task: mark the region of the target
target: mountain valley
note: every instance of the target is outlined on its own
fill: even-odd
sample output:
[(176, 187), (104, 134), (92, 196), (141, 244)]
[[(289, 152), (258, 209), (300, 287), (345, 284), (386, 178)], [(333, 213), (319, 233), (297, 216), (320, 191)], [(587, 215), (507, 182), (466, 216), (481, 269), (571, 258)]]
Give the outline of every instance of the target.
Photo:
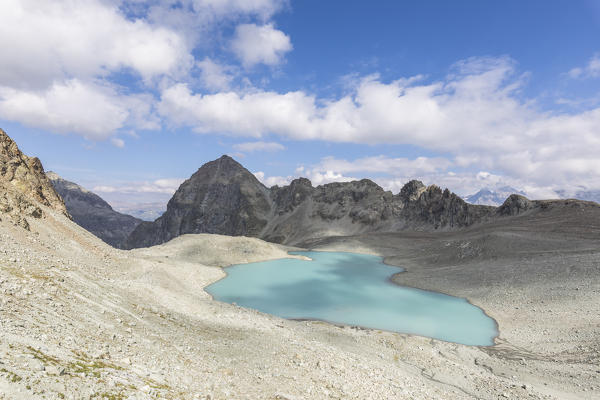
[[(5, 399), (120, 399), (232, 399), (255, 398), (290, 399), (392, 399), (596, 399), (600, 388), (600, 323), (600, 204), (575, 200), (532, 201), (513, 194), (500, 207), (470, 206), (450, 192), (412, 181), (396, 196), (367, 180), (314, 187), (304, 179), (283, 188), (266, 188), (226, 158), (206, 165), (177, 191), (163, 219), (145, 227), (154, 246), (127, 250), (116, 249), (76, 224), (37, 159), (25, 156), (4, 132), (0, 130), (0, 398)], [(287, 320), (211, 299), (203, 288), (227, 275), (223, 266), (289, 257), (288, 251), (300, 249), (347, 251), (384, 256), (386, 263), (407, 269), (391, 278), (398, 284), (464, 297), (498, 321), (499, 335), (493, 346), (468, 346), (411, 335), (310, 321)], [(204, 229), (218, 232), (186, 232)]]

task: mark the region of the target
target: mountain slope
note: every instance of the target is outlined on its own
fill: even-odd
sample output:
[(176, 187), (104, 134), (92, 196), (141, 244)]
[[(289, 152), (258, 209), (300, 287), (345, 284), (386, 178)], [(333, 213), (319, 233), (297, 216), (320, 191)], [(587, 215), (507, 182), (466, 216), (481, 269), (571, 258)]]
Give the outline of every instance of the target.
[(418, 181), (410, 181), (397, 196), (367, 179), (352, 182), (332, 183), (315, 187), (305, 178), (295, 179), (289, 186), (266, 188), (245, 168), (228, 156), (223, 156), (217, 160), (205, 164), (192, 177), (182, 184), (169, 202), (166, 212), (154, 222), (144, 222), (133, 231), (126, 243), (127, 248), (144, 247), (163, 243), (177, 236), (188, 233), (214, 233), (237, 236), (242, 235), (262, 238), (274, 242), (291, 244), (315, 237), (346, 235), (380, 231), (454, 229), (464, 227), (484, 220), (494, 214), (494, 208), (469, 204), (448, 190), (443, 191), (435, 185), (427, 187)]
[(64, 201), (66, 207), (75, 222), (107, 243), (117, 248), (121, 248), (124, 241), (135, 228), (142, 221), (134, 217), (114, 211), (110, 205), (97, 195), (72, 182), (63, 179), (54, 172), (48, 172), (47, 175), (55, 189), (60, 195)]
[(29, 225), (26, 217), (41, 218), (45, 215), (36, 202), (68, 215), (65, 205), (46, 176), (42, 165), (39, 159), (35, 157), (28, 157), (21, 152), (16, 143), (0, 128), (0, 212), (5, 213), (16, 224), (28, 229)]

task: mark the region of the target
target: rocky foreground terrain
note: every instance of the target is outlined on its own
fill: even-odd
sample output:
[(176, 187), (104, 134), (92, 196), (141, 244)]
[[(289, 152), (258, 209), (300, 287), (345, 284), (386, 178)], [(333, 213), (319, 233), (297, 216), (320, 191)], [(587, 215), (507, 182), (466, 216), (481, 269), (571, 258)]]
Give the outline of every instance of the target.
[(503, 219), (455, 232), (409, 232), (325, 238), (303, 243), (305, 247), (354, 251), (385, 255), (386, 261), (408, 269), (394, 278), (396, 282), (467, 297), (499, 322), (500, 335), (493, 347), (471, 347), (414, 336), (315, 322), (289, 321), (213, 300), (201, 289), (224, 276), (223, 265), (286, 257), (290, 248), (252, 238), (202, 234), (184, 235), (159, 246), (128, 251), (113, 248), (72, 222), (38, 162), (33, 162), (5, 140), (1, 148), (0, 191), (3, 195), (0, 226), (0, 399), (463, 399), (597, 399), (600, 393), (600, 301), (600, 214), (598, 204), (582, 202), (529, 202), (517, 196), (500, 209)]
[(57, 193), (61, 196), (68, 212), (76, 223), (95, 235), (107, 243), (117, 248), (122, 248), (125, 240), (129, 235), (141, 221), (141, 220), (132, 216), (120, 213), (116, 211), (105, 201), (94, 193), (72, 182), (66, 180), (62, 178), (54, 172), (48, 172), (46, 175), (49, 179)]

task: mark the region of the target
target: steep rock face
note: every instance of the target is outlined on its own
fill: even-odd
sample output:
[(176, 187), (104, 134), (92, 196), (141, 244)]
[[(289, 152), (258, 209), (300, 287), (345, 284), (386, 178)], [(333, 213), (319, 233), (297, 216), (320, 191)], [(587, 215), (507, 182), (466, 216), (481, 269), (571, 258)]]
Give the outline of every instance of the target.
[(109, 204), (97, 195), (72, 182), (63, 179), (53, 172), (48, 172), (47, 175), (55, 189), (62, 198), (68, 211), (75, 222), (101, 239), (114, 247), (122, 248), (124, 241), (141, 221), (141, 220), (131, 216), (114, 211)]
[(405, 185), (398, 196), (398, 200), (402, 203), (402, 219), (405, 228), (422, 229), (458, 228), (465, 227), (484, 220), (494, 213), (495, 207), (468, 204), (458, 196), (447, 189), (443, 190), (434, 184), (426, 188), (420, 181), (411, 181)]
[(0, 128), (0, 212), (9, 216), (13, 222), (27, 229), (30, 227), (25, 217), (41, 218), (44, 214), (38, 203), (68, 215), (65, 205), (46, 176), (42, 165), (39, 159), (35, 157), (28, 157), (21, 152), (16, 143)]
[(391, 229), (394, 224), (394, 219), (399, 210), (391, 192), (384, 191), (380, 186), (367, 179), (350, 182), (325, 184), (315, 188), (306, 177), (294, 180), (289, 186), (280, 188), (276, 187), (271, 189), (273, 202), (274, 214), (260, 237), (270, 241), (285, 243), (296, 243), (310, 237), (315, 237), (354, 234), (371, 231)]
[(182, 184), (168, 203), (166, 212), (154, 222), (144, 222), (135, 229), (127, 240), (127, 248), (144, 247), (165, 242), (179, 235), (190, 233), (215, 233), (236, 236), (244, 235), (258, 237), (268, 221), (271, 211), (270, 191), (263, 185), (248, 171), (229, 156), (223, 156), (217, 160), (207, 163)]
[(162, 243), (185, 233), (214, 233), (230, 235), (242, 235), (258, 237), (271, 241), (289, 244), (299, 243), (309, 238), (328, 236), (359, 234), (369, 232), (411, 229), (428, 230), (461, 228), (484, 220), (492, 215), (496, 208), (468, 204), (455, 194), (435, 186), (427, 187), (418, 181), (409, 181), (396, 196), (367, 179), (352, 182), (332, 183), (315, 187), (305, 178), (296, 179), (287, 186), (267, 189), (248, 171), (227, 155), (202, 166), (192, 177), (182, 184), (168, 204), (167, 210), (157, 221), (140, 223), (127, 240), (126, 247), (131, 248), (149, 246)]

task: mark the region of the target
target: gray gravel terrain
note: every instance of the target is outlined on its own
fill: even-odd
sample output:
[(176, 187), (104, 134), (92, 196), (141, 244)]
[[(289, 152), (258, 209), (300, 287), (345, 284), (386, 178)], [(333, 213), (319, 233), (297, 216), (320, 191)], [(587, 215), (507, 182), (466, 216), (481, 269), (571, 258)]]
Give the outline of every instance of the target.
[(463, 297), (482, 308), (499, 323), (500, 334), (495, 346), (480, 349), (490, 357), (477, 362), (499, 376), (520, 377), (529, 387), (559, 398), (600, 398), (600, 205), (593, 203), (570, 200), (546, 202), (546, 207), (534, 213), (509, 218), (455, 232), (374, 234), (366, 236), (330, 238), (305, 242), (304, 246), (321, 250), (361, 251), (385, 256), (385, 262), (407, 268), (405, 272), (396, 275), (393, 279), (398, 284), (433, 290)]

